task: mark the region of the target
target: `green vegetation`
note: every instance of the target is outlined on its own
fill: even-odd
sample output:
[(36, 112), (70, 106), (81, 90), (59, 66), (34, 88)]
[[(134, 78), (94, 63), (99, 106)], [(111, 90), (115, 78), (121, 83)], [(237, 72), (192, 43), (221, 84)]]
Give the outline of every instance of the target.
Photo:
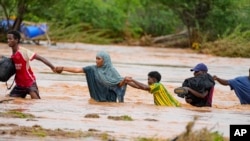
[(108, 116), (108, 119), (118, 120), (129, 121), (133, 121), (133, 120), (130, 116), (126, 115), (121, 115), (123, 116)]
[(201, 128), (203, 129), (193, 131), (193, 128), (198, 118), (199, 117), (195, 116), (193, 121), (189, 122), (186, 126), (186, 131), (185, 131), (181, 134), (176, 137), (177, 138), (171, 139), (167, 139), (169, 140), (158, 138), (137, 138), (137, 141), (228, 141), (228, 139), (223, 137), (223, 135), (216, 131), (212, 131), (206, 128)]
[[(0, 124), (0, 127), (9, 127), (7, 128), (0, 129), (0, 133), (3, 135), (17, 135), (39, 137), (59, 137), (67, 139), (68, 138), (74, 138), (81, 139), (88, 138), (115, 141), (115, 137), (112, 136), (105, 132), (101, 132), (97, 130), (92, 130), (86, 131), (84, 132), (79, 130), (73, 131), (68, 131), (60, 129), (59, 128), (54, 130), (50, 129), (46, 129), (42, 127), (39, 125), (34, 125), (31, 127), (24, 126), (20, 126), (13, 124)], [(216, 131), (212, 131), (211, 129), (203, 128), (202, 129), (193, 131), (193, 126), (194, 128), (195, 123), (198, 119), (198, 117), (194, 117), (194, 120), (190, 122), (186, 125), (186, 131), (185, 131), (179, 135), (176, 136), (176, 138), (167, 139), (163, 138), (151, 137), (138, 137), (133, 139), (136, 141), (202, 141), (228, 141), (228, 138), (224, 138), (222, 134)], [(118, 116), (120, 121), (122, 119), (127, 119), (131, 120), (132, 118), (126, 115), (122, 116)], [(113, 116), (108, 116), (112, 119), (113, 119), (117, 120), (118, 118), (114, 118)]]
[(31, 133), (35, 136), (41, 137), (45, 137), (48, 135), (46, 133), (42, 127), (38, 125), (34, 125), (32, 129), (31, 128)]
[(180, 135), (178, 137), (177, 135), (176, 141), (202, 141), (200, 140), (209, 141), (222, 141), (227, 140), (223, 138), (222, 134), (221, 134), (216, 131), (212, 131), (206, 128), (203, 128), (197, 131), (193, 131), (193, 128), (198, 118), (199, 117), (195, 116), (193, 121), (189, 122), (186, 126), (186, 131)]
[(87, 114), (83, 117), (88, 118), (99, 118), (101, 117), (97, 114), (93, 113), (94, 114)]
[[(22, 23), (39, 23), (46, 22), (49, 26), (49, 36), (53, 42), (80, 42), (98, 44), (110, 44), (145, 45), (158, 46), (153, 43), (154, 38), (186, 31), (187, 39), (178, 44), (184, 45), (184, 47), (190, 47), (202, 53), (207, 53), (221, 56), (240, 57), (249, 57), (249, 51), (250, 33), (250, 5), (249, 0), (242, 0), (238, 1), (234, 0), (173, 0), (169, 1), (163, 0), (98, 0), (49, 0), (45, 1), (35, 0), (9, 0), (0, 2), (0, 18), (5, 19), (14, 19), (15, 23), (10, 29), (20, 29)], [(0, 41), (6, 42), (6, 30), (0, 25)], [(147, 43), (141, 43), (144, 38), (147, 38)], [(167, 43), (164, 47), (169, 47)], [(178, 48), (178, 45), (173, 46)], [(239, 38), (241, 42), (239, 44)]]
[(201, 53), (212, 54), (219, 56), (224, 56), (224, 57), (228, 56), (231, 57), (243, 57), (250, 58), (250, 32), (249, 30), (247, 31), (242, 30), (242, 26), (241, 28), (240, 26), (234, 30), (231, 34), (224, 36), (221, 38), (213, 42), (207, 42), (203, 44), (200, 50)]
[(122, 120), (127, 121), (133, 121), (132, 117), (131, 117), (127, 115), (123, 115), (122, 117), (121, 115)]
[(0, 117), (7, 117), (22, 118), (34, 118), (35, 116), (31, 114), (24, 113), (14, 110), (10, 110), (12, 111), (8, 111), (3, 113), (0, 112)]

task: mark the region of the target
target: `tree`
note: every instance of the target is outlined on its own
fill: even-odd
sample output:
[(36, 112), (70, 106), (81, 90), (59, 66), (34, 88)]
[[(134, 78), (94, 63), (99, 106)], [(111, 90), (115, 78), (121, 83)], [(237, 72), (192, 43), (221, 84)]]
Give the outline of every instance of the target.
[(190, 46), (195, 42), (200, 42), (199, 33), (199, 29), (204, 26), (205, 22), (205, 20), (208, 16), (208, 14), (211, 9), (211, 0), (188, 0), (190, 1), (182, 0), (170, 0), (172, 1), (158, 0), (162, 3), (173, 10), (179, 17), (187, 28), (188, 33), (189, 37), (189, 42)]
[(236, 3), (240, 3), (240, 1), (228, 0), (173, 0), (169, 1), (161, 0), (157, 0), (160, 2), (171, 9), (179, 16), (182, 21), (186, 26), (188, 31), (190, 46), (194, 43), (200, 43), (206, 40), (207, 41), (211, 41), (215, 40), (220, 37), (223, 33), (227, 31), (231, 31), (232, 32), (237, 25), (237, 21), (240, 16), (236, 16), (236, 12), (239, 8)]
[[(53, 5), (57, 3), (58, 0), (48, 0), (44, 1), (38, 0), (1, 0), (0, 2), (0, 6), (2, 7), (4, 14), (5, 19), (9, 22), (10, 16), (15, 16), (14, 23), (12, 27), (9, 29), (14, 30), (20, 30), (21, 25), (26, 15), (27, 17), (28, 13), (30, 17), (37, 16), (35, 15), (39, 15), (41, 16), (43, 12), (46, 13), (47, 7), (53, 6)], [(33, 14), (30, 14), (31, 13)]]

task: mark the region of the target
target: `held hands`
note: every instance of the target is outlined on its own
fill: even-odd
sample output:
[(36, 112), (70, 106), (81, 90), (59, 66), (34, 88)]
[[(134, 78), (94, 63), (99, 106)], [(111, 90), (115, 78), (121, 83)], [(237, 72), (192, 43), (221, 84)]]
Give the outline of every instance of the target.
[(56, 72), (56, 68), (55, 67), (51, 67), (51, 69), (55, 74)]
[(124, 79), (119, 83), (119, 87), (123, 86), (123, 85), (128, 83), (130, 79), (133, 79), (130, 77), (126, 77), (128, 76), (124, 77)]
[(55, 68), (53, 71), (56, 73), (60, 73), (58, 74), (62, 73), (64, 67), (60, 66), (58, 66), (56, 67)]
[(124, 86), (122, 85), (126, 84), (132, 80), (132, 77), (129, 77), (128, 76), (124, 77), (124, 79), (120, 82), (119, 86)]
[(218, 78), (215, 74), (213, 77), (214, 80), (217, 80)]
[(125, 83), (131, 82), (133, 80), (132, 77), (126, 76), (124, 79)]

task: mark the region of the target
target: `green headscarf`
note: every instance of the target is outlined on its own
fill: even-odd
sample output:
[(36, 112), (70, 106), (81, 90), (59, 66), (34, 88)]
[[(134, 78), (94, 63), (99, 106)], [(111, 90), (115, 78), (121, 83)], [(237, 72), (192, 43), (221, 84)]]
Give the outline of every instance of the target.
[(96, 56), (102, 58), (103, 60), (103, 66), (99, 67), (97, 67), (97, 74), (99, 79), (102, 84), (104, 84), (104, 85), (109, 87), (114, 86), (120, 83), (123, 79), (117, 71), (113, 66), (111, 60), (111, 59), (108, 53), (104, 51), (99, 51), (101, 52), (98, 52)]

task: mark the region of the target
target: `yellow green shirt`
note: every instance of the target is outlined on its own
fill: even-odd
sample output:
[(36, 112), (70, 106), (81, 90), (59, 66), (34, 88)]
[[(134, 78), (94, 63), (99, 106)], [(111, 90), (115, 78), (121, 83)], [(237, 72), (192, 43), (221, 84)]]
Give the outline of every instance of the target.
[(154, 103), (155, 105), (168, 106), (180, 107), (181, 106), (180, 102), (177, 101), (167, 90), (163, 84), (159, 83), (155, 83), (151, 85), (150, 86), (150, 93), (152, 93), (154, 98)]

